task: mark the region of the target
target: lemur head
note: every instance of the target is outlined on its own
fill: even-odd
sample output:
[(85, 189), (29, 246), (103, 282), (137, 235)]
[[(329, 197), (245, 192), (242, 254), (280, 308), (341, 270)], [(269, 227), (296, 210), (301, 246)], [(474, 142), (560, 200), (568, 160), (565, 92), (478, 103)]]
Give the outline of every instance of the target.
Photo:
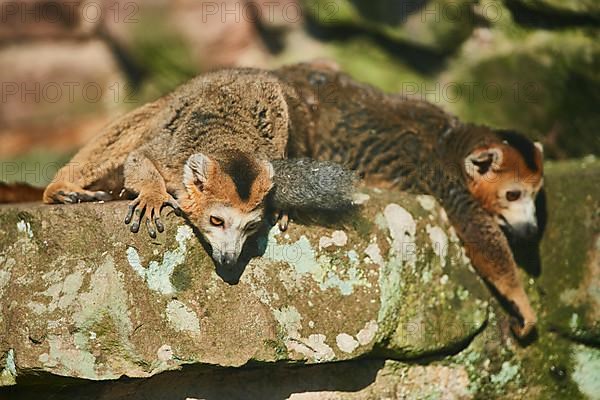
[(522, 135), (509, 131), (495, 131), (499, 140), (488, 143), (474, 149), (466, 158), (464, 162), (470, 191), (483, 207), (494, 216), (499, 225), (516, 236), (525, 239), (532, 239), (537, 233), (538, 229), (535, 203), (536, 197), (543, 184), (543, 150), (540, 143), (530, 141)]
[(184, 166), (183, 181), (187, 195), (181, 202), (181, 206), (191, 223), (197, 227), (211, 247), (213, 259), (218, 266), (231, 267), (236, 264), (246, 239), (260, 229), (263, 223), (265, 214), (265, 200), (272, 186), (273, 168), (270, 162), (258, 160), (247, 154), (237, 151), (231, 151), (218, 159), (199, 153), (191, 155)]

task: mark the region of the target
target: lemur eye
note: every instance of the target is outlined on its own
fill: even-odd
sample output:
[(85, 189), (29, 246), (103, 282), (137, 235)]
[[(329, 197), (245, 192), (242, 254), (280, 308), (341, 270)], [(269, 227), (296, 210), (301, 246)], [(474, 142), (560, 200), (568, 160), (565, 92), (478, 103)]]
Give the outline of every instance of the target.
[(246, 230), (250, 230), (248, 231), (254, 230), (259, 226), (260, 222), (261, 221), (258, 221), (250, 223), (246, 226)]
[(224, 220), (218, 217), (212, 216), (210, 216), (210, 223), (214, 226), (218, 227), (222, 227), (224, 224)]
[(518, 200), (521, 196), (521, 191), (516, 190), (514, 191), (507, 191), (506, 194), (506, 199), (511, 202), (514, 201)]

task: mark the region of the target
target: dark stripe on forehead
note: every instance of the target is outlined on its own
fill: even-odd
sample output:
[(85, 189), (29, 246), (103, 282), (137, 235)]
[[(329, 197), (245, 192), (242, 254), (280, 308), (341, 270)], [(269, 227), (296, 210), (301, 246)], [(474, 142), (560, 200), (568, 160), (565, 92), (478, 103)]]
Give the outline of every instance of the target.
[(503, 130), (496, 131), (502, 140), (507, 142), (510, 146), (514, 148), (520, 153), (524, 160), (528, 168), (533, 172), (538, 172), (538, 166), (536, 163), (536, 150), (535, 146), (532, 141), (531, 141), (523, 135), (517, 133), (513, 131)]
[(259, 167), (256, 162), (243, 152), (233, 150), (226, 153), (224, 158), (221, 163), (221, 167), (224, 173), (231, 177), (237, 192), (241, 200), (245, 201), (249, 200), (252, 186), (259, 174)]

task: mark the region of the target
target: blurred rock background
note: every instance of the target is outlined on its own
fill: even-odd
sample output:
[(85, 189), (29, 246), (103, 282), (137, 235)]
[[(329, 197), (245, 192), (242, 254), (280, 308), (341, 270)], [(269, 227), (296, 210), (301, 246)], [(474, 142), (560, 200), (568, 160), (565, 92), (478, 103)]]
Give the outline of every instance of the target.
[(600, 100), (600, 3), (595, 0), (414, 0), (406, 1), (384, 0), (153, 0), (149, 1), (109, 0), (46, 1), (42, 0), (0, 1), (0, 180), (46, 184), (58, 167), (106, 123), (142, 103), (152, 100), (199, 73), (222, 66), (249, 66), (268, 67), (315, 58), (333, 59), (355, 78), (389, 91), (425, 98), (464, 119), (503, 128), (515, 128), (544, 143), (548, 157), (558, 159), (600, 154), (599, 109)]

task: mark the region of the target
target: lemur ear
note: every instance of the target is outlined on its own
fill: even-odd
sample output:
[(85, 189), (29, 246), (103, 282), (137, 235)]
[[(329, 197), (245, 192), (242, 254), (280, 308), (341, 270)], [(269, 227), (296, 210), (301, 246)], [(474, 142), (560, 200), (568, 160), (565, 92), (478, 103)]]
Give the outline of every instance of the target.
[(536, 141), (535, 140), (534, 145), (539, 151), (543, 156), (544, 151), (542, 143), (538, 141)]
[(502, 164), (503, 154), (501, 149), (497, 147), (490, 147), (490, 148), (475, 150), (466, 157), (465, 162), (465, 171), (470, 177), (475, 179), (486, 174), (487, 172), (498, 170), (501, 164)]
[(272, 180), (273, 180), (275, 173), (274, 168), (271, 162), (267, 161), (264, 161), (263, 164), (265, 168), (269, 179)]
[(267, 161), (263, 161), (263, 165), (265, 169), (265, 171), (269, 181), (269, 185), (268, 190), (271, 190), (274, 184), (273, 180), (275, 173), (274, 167), (273, 166), (271, 162)]
[(214, 161), (200, 152), (189, 157), (184, 166), (183, 180), (184, 186), (188, 187), (195, 185), (198, 189), (202, 191), (205, 185), (208, 180), (210, 168)]

